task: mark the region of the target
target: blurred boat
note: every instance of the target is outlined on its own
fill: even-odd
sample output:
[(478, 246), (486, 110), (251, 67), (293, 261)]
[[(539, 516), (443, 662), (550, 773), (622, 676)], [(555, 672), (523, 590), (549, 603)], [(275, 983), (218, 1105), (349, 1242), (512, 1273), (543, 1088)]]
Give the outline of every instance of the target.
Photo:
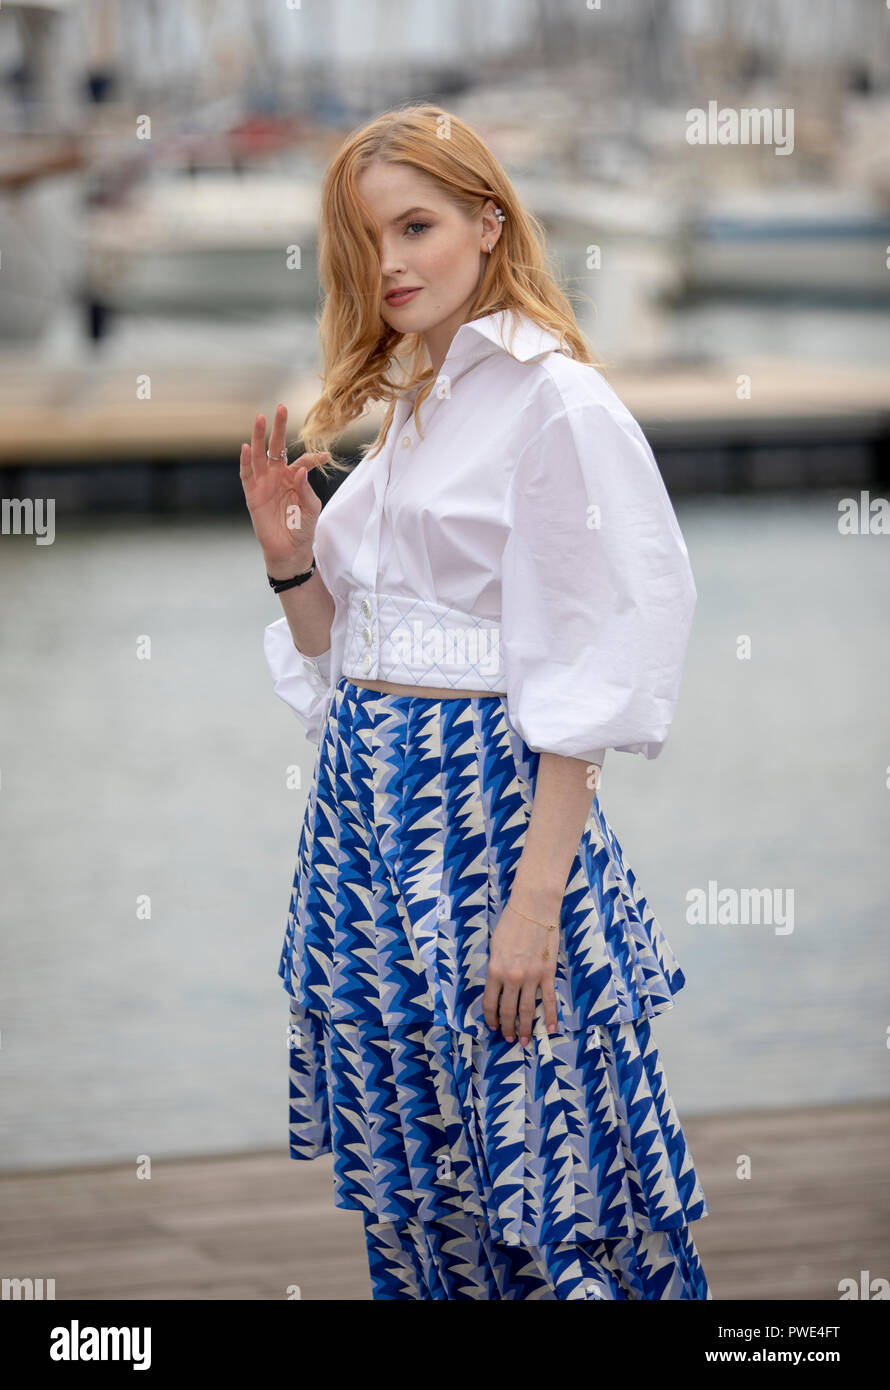
[(520, 176), (514, 181), (519, 198), (545, 226), (548, 250), (558, 267), (561, 282), (568, 288), (580, 327), (598, 360), (642, 364), (663, 359), (670, 351), (670, 323), (663, 306), (682, 288), (682, 209), (676, 200), (667, 199), (659, 185), (618, 186), (593, 177)]
[(108, 310), (129, 312), (226, 313), (233, 311), (313, 311), (318, 295), (316, 262), (319, 184), (284, 172), (213, 172), (194, 177), (163, 175), (132, 189), (122, 206), (95, 206), (85, 211), (82, 226), (87, 295)]
[(885, 208), (864, 189), (819, 186), (778, 189), (773, 187), (709, 197), (690, 214), (686, 227), (684, 266), (687, 289), (692, 293), (735, 292), (749, 296), (759, 294), (808, 295), (818, 302), (833, 299), (887, 300), (890, 295), (885, 249), (890, 239), (890, 216)]
[(69, 87), (59, 76), (63, 21), (72, 9), (71, 0), (5, 0), (0, 9), (0, 39), (5, 53), (11, 31), (27, 58), (19, 71), (28, 71), (27, 100), (13, 78), (19, 74), (8, 71), (3, 108), (4, 133), (0, 148), (0, 244), (3, 260), (2, 293), (0, 297), (0, 339), (35, 341), (44, 334), (76, 273), (73, 250), (67, 232), (77, 209), (80, 172), (88, 161), (81, 138), (71, 127), (72, 99)]

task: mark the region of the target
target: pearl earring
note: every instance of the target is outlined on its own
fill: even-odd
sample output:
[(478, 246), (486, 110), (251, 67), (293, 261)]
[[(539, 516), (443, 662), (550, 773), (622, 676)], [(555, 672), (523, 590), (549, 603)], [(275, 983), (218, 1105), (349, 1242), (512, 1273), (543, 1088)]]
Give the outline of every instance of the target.
[[(495, 208), (495, 213), (499, 221), (502, 223), (506, 221), (506, 217), (501, 208), (496, 205)], [(490, 255), (492, 251), (491, 244), (487, 242), (487, 250)]]

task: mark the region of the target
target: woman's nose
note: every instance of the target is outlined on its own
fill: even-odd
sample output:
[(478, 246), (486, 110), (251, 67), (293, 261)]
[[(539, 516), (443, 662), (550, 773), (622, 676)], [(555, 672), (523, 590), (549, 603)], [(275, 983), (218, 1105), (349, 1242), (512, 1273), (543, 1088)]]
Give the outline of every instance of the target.
[(399, 254), (396, 248), (391, 248), (384, 246), (381, 255), (381, 272), (386, 277), (394, 275), (404, 271), (405, 267), (403, 258)]

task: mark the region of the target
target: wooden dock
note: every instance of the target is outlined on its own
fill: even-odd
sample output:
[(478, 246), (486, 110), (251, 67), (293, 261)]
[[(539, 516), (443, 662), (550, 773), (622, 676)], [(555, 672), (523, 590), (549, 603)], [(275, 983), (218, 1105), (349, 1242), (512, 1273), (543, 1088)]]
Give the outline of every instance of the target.
[[(299, 1285), (303, 1300), (371, 1300), (360, 1214), (334, 1208), (331, 1157), (298, 1164), (282, 1152), (153, 1161), (151, 1180), (138, 1180), (136, 1160), (127, 1165), (0, 1175), (0, 1277), (54, 1278), (56, 1299), (207, 1300), (271, 1300), (288, 1298), (288, 1286)], [(841, 1278), (890, 1277), (890, 1203), (887, 1180), (890, 1109), (883, 1101), (825, 1107), (767, 1110), (682, 1119), (709, 1202), (710, 1214), (692, 1228), (715, 1300), (838, 1300)], [(750, 1157), (751, 1178), (736, 1176), (744, 1156)]]
[[(0, 372), (0, 470), (4, 491), (32, 495), (36, 468), (45, 487), (47, 469), (73, 468), (84, 474), (109, 468), (138, 494), (132, 474), (153, 469), (149, 494), (160, 510), (178, 510), (173, 474), (191, 464), (207, 465), (215, 492), (233, 507), (244, 508), (237, 467), (241, 441), (248, 438), (255, 413), (260, 409), (270, 422), (278, 401), (288, 405), (291, 457), (295, 457), (301, 422), (318, 393), (318, 376), (254, 362), (181, 366), (147, 353), (137, 380), (150, 383), (150, 400), (138, 397), (136, 368), (102, 358), (59, 367), (7, 357)], [(690, 364), (656, 370), (606, 369), (606, 377), (649, 436), (669, 488), (691, 492), (847, 487), (882, 487), (890, 475), (890, 368), (880, 365), (856, 366), (748, 357), (737, 362)], [(336, 448), (347, 457), (375, 435), (385, 412), (378, 403), (347, 429)], [(738, 398), (737, 380), (750, 378), (751, 398)]]

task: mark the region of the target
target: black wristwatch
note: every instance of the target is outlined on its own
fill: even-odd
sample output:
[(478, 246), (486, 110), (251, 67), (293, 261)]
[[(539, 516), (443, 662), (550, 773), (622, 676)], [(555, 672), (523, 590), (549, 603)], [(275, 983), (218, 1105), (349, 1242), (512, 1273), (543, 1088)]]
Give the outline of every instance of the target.
[(315, 571), (316, 567), (316, 563), (314, 559), (311, 568), (307, 571), (297, 575), (290, 579), (282, 580), (276, 579), (266, 574), (270, 585), (276, 594), (304, 583), (310, 578)]

